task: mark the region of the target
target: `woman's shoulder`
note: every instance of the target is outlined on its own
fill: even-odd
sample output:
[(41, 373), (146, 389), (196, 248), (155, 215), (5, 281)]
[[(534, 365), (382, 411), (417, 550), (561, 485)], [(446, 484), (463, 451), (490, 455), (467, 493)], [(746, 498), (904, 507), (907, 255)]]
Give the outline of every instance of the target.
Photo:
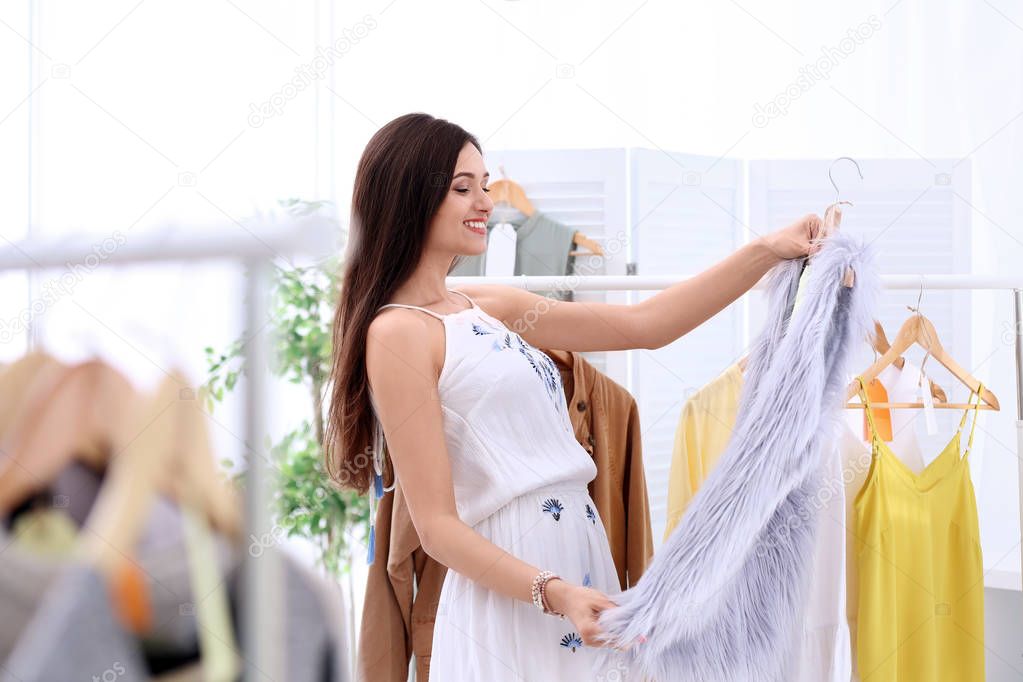
[(365, 354), (367, 374), (373, 375), (378, 372), (399, 374), (412, 372), (425, 376), (437, 376), (443, 363), (444, 341), (442, 327), (423, 314), (401, 308), (390, 308), (377, 315), (370, 323), (367, 334)]

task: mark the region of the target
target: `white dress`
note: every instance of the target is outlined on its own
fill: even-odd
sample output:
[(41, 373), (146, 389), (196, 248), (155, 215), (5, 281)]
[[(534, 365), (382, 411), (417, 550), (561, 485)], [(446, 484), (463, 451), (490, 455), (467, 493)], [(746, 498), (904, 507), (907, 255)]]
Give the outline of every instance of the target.
[[(466, 294), (452, 291), (465, 297), (472, 307), (444, 316), (421, 307), (387, 304), (420, 310), (439, 319), (445, 327), (445, 356), (438, 386), (457, 509), (462, 522), (512, 555), (541, 569), (549, 569), (573, 584), (590, 586), (610, 596), (621, 592), (606, 533), (586, 486), (598, 473), (590, 455), (574, 438), (560, 375), (552, 360), (475, 304)], [(584, 646), (571, 620), (541, 613), (533, 604), (493, 592), (454, 570), (448, 570), (442, 587), (433, 634), (430, 678), (438, 682), (548, 680), (625, 680), (627, 671), (614, 655), (611, 669), (595, 670), (597, 650)]]

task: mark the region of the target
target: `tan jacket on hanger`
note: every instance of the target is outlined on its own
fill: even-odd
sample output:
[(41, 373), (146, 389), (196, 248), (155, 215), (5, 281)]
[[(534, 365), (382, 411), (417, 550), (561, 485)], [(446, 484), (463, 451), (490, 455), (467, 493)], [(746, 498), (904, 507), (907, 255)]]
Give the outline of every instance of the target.
[[(399, 484), (379, 501), (376, 519), (376, 554), (368, 575), (358, 648), (358, 680), (368, 682), (395, 682), (407, 679), (410, 656), (416, 656), (416, 680), (428, 681), (434, 621), (440, 593), (447, 568), (427, 555), (421, 546)], [(651, 523), (642, 457), (638, 407), (631, 393), (597, 370), (579, 354), (572, 351), (573, 368), (559, 366), (576, 440), (594, 457), (598, 475), (587, 486), (605, 528), (623, 589), (636, 584), (653, 554)]]

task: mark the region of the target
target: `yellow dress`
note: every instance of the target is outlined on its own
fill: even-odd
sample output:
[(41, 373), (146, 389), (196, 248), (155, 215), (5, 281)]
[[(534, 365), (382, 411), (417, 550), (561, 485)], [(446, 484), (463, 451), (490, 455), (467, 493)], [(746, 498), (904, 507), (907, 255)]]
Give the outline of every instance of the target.
[(716, 464), (730, 439), (737, 413), (739, 399), (743, 382), (743, 373), (736, 362), (689, 398), (682, 409), (675, 433), (668, 485), (666, 529), (663, 538), (667, 539), (679, 522), (693, 497)]
[[(878, 435), (870, 410), (865, 408), (871, 432), (872, 456), (867, 479), (853, 501), (857, 560), (860, 579), (857, 660), (861, 682), (981, 682), (985, 679), (984, 636), (984, 579), (977, 510), (968, 461), (976, 424), (982, 386), (976, 393), (977, 403), (965, 409), (957, 431), (943, 451), (918, 475), (908, 468)], [(970, 409), (975, 411), (966, 451), (960, 456), (961, 433)], [(858, 377), (861, 399), (869, 406), (862, 378)]]

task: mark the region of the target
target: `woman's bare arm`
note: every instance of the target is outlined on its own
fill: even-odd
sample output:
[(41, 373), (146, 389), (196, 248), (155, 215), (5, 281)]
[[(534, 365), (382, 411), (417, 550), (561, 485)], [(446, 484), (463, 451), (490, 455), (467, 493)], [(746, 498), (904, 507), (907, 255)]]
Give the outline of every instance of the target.
[[(783, 257), (796, 257), (809, 246), (809, 234), (816, 234), (820, 218), (808, 215), (784, 229), (748, 243), (698, 275), (674, 284), (643, 301), (634, 305), (556, 301), (516, 287), (501, 285), (479, 285), (460, 287), (488, 312), (498, 318), (535, 347), (575, 351), (655, 349), (669, 344), (717, 314), (751, 288)], [(800, 243), (799, 236), (805, 230), (808, 235)]]

